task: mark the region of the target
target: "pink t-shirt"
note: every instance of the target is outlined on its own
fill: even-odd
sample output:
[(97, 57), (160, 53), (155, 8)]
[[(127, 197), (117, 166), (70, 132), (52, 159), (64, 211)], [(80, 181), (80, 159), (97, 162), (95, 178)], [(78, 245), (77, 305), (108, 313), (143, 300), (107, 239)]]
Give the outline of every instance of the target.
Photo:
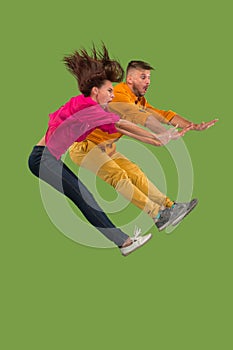
[(98, 128), (110, 134), (118, 132), (114, 124), (121, 118), (117, 115), (104, 110), (101, 106), (90, 97), (86, 97), (83, 95), (78, 95), (80, 96), (73, 97), (64, 105), (54, 112), (49, 115), (50, 119), (48, 124), (48, 128), (45, 136), (46, 144), (51, 153), (58, 159), (69, 147), (72, 143), (76, 141), (78, 142), (84, 140), (94, 129)]

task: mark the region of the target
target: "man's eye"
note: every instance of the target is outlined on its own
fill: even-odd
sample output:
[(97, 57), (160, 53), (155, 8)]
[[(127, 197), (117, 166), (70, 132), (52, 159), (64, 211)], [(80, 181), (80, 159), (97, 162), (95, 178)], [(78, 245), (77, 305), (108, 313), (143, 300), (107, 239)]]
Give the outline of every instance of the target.
[[(146, 75), (142, 75), (144, 76), (141, 76), (141, 80), (145, 80), (147, 77)], [(149, 80), (150, 78), (150, 76), (148, 76), (148, 78)]]

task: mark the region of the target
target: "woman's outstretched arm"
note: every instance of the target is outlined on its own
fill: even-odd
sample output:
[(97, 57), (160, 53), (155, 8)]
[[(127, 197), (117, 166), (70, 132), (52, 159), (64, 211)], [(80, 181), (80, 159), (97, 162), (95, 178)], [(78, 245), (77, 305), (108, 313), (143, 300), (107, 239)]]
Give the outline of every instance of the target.
[(157, 135), (154, 134), (148, 131), (129, 121), (120, 119), (115, 125), (116, 129), (123, 134), (138, 140), (145, 143), (151, 144), (155, 146), (161, 146), (165, 144), (158, 139)]

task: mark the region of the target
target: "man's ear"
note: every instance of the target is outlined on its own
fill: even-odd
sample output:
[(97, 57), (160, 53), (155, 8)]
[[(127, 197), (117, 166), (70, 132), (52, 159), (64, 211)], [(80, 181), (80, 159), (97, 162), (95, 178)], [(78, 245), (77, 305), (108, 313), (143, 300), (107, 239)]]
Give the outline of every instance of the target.
[(126, 79), (126, 83), (129, 85), (133, 84), (132, 83), (132, 76), (131, 75), (127, 75)]

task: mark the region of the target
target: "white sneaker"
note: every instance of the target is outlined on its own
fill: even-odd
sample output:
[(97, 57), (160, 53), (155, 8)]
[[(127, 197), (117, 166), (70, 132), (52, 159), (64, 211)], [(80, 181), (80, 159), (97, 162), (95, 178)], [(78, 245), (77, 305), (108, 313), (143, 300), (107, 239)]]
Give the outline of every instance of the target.
[(120, 248), (122, 255), (125, 256), (129, 255), (131, 253), (145, 244), (152, 238), (152, 234), (150, 233), (146, 235), (142, 236), (141, 235), (141, 229), (140, 229), (136, 227), (135, 228), (134, 234), (132, 238), (133, 243), (130, 245), (129, 246)]

